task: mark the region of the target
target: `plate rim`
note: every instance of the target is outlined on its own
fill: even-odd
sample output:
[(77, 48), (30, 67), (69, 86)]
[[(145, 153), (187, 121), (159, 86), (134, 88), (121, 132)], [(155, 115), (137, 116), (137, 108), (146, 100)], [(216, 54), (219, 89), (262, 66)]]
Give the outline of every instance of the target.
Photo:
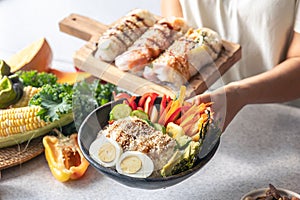
[[(249, 192), (248, 192), (242, 196), (241, 200), (245, 200), (247, 196), (248, 197), (253, 197), (253, 194), (260, 194), (261, 192), (261, 196), (262, 195), (266, 193), (264, 192), (270, 188), (266, 187), (265, 188), (261, 188), (255, 189)], [(287, 189), (281, 188), (276, 187), (276, 188), (279, 192), (283, 192), (294, 197), (300, 198), (300, 194), (297, 193), (293, 191)]]
[[(191, 176), (196, 173), (210, 161), (214, 156), (219, 148), (221, 140), (219, 139), (212, 149), (206, 156), (202, 158), (198, 161), (199, 163), (192, 168), (181, 173), (166, 177), (159, 177), (135, 178), (127, 176), (120, 174), (109, 168), (104, 167), (102, 166), (93, 159), (91, 157), (89, 154), (88, 150), (84, 145), (81, 140), (83, 132), (82, 130), (85, 124), (89, 121), (91, 117), (97, 113), (103, 107), (115, 105), (120, 103), (124, 100), (123, 99), (119, 99), (121, 100), (108, 102), (107, 104), (100, 106), (96, 108), (85, 118), (80, 127), (78, 131), (78, 141), (80, 149), (81, 149), (84, 156), (98, 172), (100, 167), (101, 168), (100, 172), (111, 178), (114, 177), (118, 176), (123, 179), (127, 180), (135, 181), (138, 183), (148, 183), (153, 182), (151, 183), (160, 182), (165, 182), (174, 180), (182, 178), (185, 179)], [(142, 187), (140, 188), (144, 188), (146, 187)], [(160, 188), (162, 187), (157, 187)], [(145, 188), (148, 189), (150, 188)], [(153, 188), (156, 189), (158, 188)]]

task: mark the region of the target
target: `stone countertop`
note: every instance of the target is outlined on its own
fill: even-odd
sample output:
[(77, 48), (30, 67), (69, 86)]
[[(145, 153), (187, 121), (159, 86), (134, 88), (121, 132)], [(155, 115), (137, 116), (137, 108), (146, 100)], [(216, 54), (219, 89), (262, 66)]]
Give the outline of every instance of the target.
[(2, 171), (2, 178), (0, 181), (0, 200), (13, 199), (106, 199), (178, 199), (182, 200), (189, 199), (220, 200), (230, 199), (231, 200), (238, 200), (246, 193), (252, 190), (268, 186), (270, 182), (276, 187), (284, 188), (295, 192), (300, 193), (300, 109), (283, 105), (275, 104), (266, 104), (262, 105), (254, 105), (246, 106), (236, 117), (222, 136), (219, 148), (213, 159), (196, 174), (184, 181), (174, 186), (165, 189), (151, 190), (134, 189), (120, 184), (98, 173), (91, 165), (82, 179), (65, 183), (58, 182), (52, 175), (49, 169), (43, 154), (21, 165), (7, 169)]

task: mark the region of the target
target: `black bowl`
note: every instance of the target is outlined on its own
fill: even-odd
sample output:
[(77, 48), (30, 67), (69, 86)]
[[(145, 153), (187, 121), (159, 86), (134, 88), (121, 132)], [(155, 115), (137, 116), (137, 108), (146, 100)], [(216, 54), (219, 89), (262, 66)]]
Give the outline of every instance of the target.
[[(80, 148), (84, 156), (93, 167), (98, 171), (106, 175), (114, 180), (127, 186), (144, 189), (156, 189), (165, 188), (176, 184), (188, 178), (200, 170), (204, 165), (208, 163), (215, 153), (219, 146), (220, 140), (219, 140), (212, 149), (205, 157), (201, 159), (197, 159), (194, 167), (186, 171), (182, 172), (178, 174), (167, 177), (143, 178), (135, 178), (120, 174), (116, 170), (109, 168), (104, 167), (98, 163), (90, 156), (89, 152), (89, 148), (91, 144), (96, 138), (99, 131), (103, 129), (108, 123), (109, 118), (109, 114), (111, 110), (114, 105), (122, 103), (124, 101), (120, 100), (118, 101), (109, 103), (97, 108), (86, 117), (79, 129), (78, 136), (78, 140)], [(158, 100), (154, 103), (158, 105), (161, 99), (157, 99)]]

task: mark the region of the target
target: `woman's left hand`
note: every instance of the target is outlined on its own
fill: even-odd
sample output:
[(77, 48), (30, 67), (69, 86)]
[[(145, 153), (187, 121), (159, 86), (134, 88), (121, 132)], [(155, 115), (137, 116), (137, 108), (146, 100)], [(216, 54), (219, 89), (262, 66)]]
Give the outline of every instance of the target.
[(245, 104), (244, 98), (238, 93), (239, 85), (236, 83), (232, 83), (220, 88), (215, 90), (211, 92), (195, 96), (191, 100), (196, 104), (211, 102), (213, 102), (212, 108), (214, 120), (215, 120), (222, 131), (223, 132), (241, 109), (242, 109)]

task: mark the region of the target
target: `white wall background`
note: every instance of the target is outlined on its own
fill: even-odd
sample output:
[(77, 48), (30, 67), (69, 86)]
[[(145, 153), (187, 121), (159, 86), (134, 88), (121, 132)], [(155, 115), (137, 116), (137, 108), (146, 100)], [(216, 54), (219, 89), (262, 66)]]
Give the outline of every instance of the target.
[(147, 9), (152, 12), (159, 15), (160, 13), (160, 0), (0, 0), (0, 59), (4, 59), (42, 37), (45, 37), (48, 41), (53, 51), (54, 57), (53, 67), (69, 70), (72, 66), (72, 54), (87, 42), (84, 41), (59, 31), (58, 22), (72, 13), (83, 15), (107, 24), (111, 23), (125, 14), (129, 11), (135, 8), (140, 8)]

